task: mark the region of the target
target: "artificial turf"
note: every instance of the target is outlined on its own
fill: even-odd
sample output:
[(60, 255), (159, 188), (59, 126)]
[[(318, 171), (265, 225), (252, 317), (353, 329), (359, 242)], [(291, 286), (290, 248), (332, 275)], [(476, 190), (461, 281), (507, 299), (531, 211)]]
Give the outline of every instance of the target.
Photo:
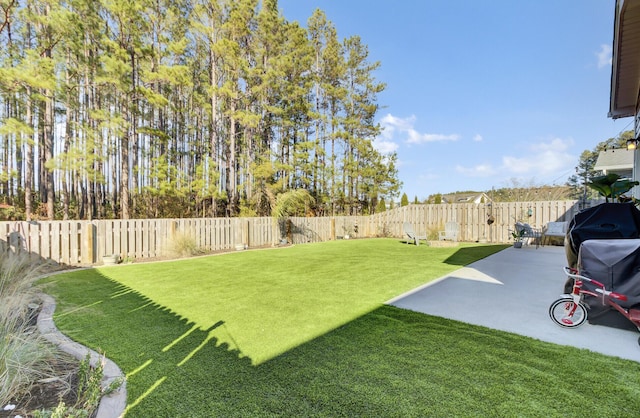
[(66, 273), (49, 278), (47, 289), (59, 302), (54, 318), (59, 328), (74, 339), (104, 352), (127, 373), (128, 417), (297, 416), (536, 416), (598, 415), (635, 416), (640, 408), (640, 366), (636, 363), (382, 305), (384, 301), (502, 248), (498, 246), (463, 246), (451, 249), (404, 245), (393, 239), (342, 241), (304, 245), (279, 250), (244, 252), (164, 263), (138, 264)]

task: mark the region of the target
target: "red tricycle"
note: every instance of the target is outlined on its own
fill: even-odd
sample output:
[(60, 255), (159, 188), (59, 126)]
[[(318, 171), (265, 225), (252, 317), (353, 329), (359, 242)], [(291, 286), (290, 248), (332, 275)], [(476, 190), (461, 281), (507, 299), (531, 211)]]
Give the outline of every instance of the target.
[[(580, 326), (587, 320), (588, 310), (586, 305), (583, 301), (585, 295), (591, 296), (601, 299), (603, 305), (609, 306), (617, 311), (630, 321), (640, 330), (640, 310), (635, 307), (626, 309), (619, 305), (616, 301), (627, 301), (627, 296), (623, 294), (607, 290), (603, 284), (597, 281), (579, 274), (578, 270), (566, 266), (564, 270), (568, 277), (573, 279), (573, 285), (571, 293), (560, 298), (552, 303), (549, 309), (549, 314), (552, 320), (557, 324), (563, 327), (571, 328)], [(585, 287), (585, 283), (588, 283), (593, 290)], [(638, 342), (640, 345), (640, 337)]]

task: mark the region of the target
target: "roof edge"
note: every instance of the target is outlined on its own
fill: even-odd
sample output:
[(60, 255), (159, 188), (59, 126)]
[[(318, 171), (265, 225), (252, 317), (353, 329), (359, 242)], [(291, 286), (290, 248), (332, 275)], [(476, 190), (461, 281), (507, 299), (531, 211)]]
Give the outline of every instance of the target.
[(628, 111), (623, 111), (619, 109), (616, 109), (617, 93), (617, 88), (616, 88), (618, 80), (617, 75), (619, 55), (620, 56), (618, 49), (620, 36), (620, 20), (622, 13), (622, 9), (624, 6), (624, 0), (616, 0), (615, 6), (612, 48), (611, 84), (610, 87), (610, 106), (608, 114), (608, 117), (615, 119), (626, 117), (633, 115), (634, 114), (628, 115)]

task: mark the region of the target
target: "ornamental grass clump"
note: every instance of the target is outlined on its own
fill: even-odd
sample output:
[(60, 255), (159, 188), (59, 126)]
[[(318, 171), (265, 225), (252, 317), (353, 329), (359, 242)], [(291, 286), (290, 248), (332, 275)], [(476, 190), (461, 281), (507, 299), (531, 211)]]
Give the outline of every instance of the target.
[(35, 329), (35, 317), (34, 302), (37, 298), (32, 285), (38, 277), (41, 268), (26, 256), (7, 253), (1, 253), (0, 258), (0, 406), (5, 406), (8, 402), (25, 393), (38, 377), (46, 375), (49, 370), (48, 361), (53, 354)]
[(205, 253), (198, 245), (195, 239), (192, 235), (180, 232), (176, 232), (165, 249), (165, 254), (171, 258), (179, 258), (196, 256)]

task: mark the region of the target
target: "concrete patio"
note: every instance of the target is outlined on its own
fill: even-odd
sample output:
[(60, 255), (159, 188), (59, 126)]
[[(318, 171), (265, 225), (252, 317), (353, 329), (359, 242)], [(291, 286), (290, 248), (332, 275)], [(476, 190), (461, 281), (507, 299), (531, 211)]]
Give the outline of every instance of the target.
[(391, 300), (389, 304), (402, 308), (519, 334), (562, 345), (569, 345), (640, 362), (639, 332), (586, 323), (576, 329), (565, 329), (552, 322), (548, 315), (548, 309), (551, 303), (561, 295), (566, 278), (562, 269), (566, 264), (564, 248), (560, 246), (547, 246), (541, 247), (527, 246), (520, 249), (509, 248), (454, 272), (433, 282)]

